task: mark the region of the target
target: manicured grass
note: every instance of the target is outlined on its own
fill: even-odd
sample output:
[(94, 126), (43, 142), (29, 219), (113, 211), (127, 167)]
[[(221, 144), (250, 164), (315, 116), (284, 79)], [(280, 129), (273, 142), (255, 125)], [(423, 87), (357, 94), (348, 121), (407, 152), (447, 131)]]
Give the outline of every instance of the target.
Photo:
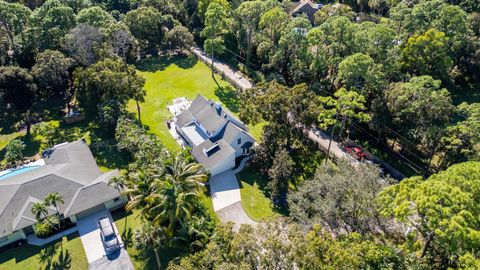
[[(65, 134), (65, 141), (72, 141), (80, 139), (84, 139), (88, 144), (92, 144), (91, 150), (96, 159), (98, 165), (101, 171), (109, 171), (113, 169), (125, 169), (128, 164), (130, 157), (128, 153), (122, 151), (118, 151), (115, 146), (113, 140), (113, 132), (105, 129), (98, 126), (95, 121), (83, 121), (73, 124), (65, 124), (57, 120), (48, 121)], [(25, 143), (26, 147), (24, 154), (26, 157), (33, 156), (48, 147), (43, 142), (43, 138), (40, 136), (26, 135), (24, 131), (8, 134), (0, 135), (0, 162), (2, 162), (5, 152), (5, 146), (13, 139), (20, 139)], [(107, 146), (100, 144), (100, 147), (95, 147), (99, 142), (108, 142)]]
[[(158, 136), (169, 150), (179, 150), (180, 148), (169, 132), (166, 123), (172, 116), (167, 108), (173, 99), (180, 97), (186, 97), (193, 100), (199, 93), (205, 97), (219, 101), (234, 113), (238, 111), (239, 102), (232, 87), (226, 82), (216, 75), (216, 79), (222, 88), (218, 88), (216, 83), (211, 76), (211, 71), (206, 65), (199, 61), (193, 56), (177, 56), (175, 57), (164, 57), (147, 60), (138, 65), (139, 74), (147, 80), (145, 85), (146, 93), (145, 102), (141, 104), (141, 119), (143, 124), (149, 127), (150, 132)], [(259, 138), (261, 134), (262, 125), (250, 126), (251, 133), (254, 137)], [(135, 103), (131, 102), (128, 107), (129, 111), (136, 113), (137, 111)]]
[[(154, 253), (149, 251), (147, 254), (141, 254), (133, 245), (133, 234), (136, 228), (140, 228), (142, 223), (137, 212), (131, 213), (127, 213), (121, 210), (113, 213), (113, 218), (126, 247), (128, 253), (136, 270), (158, 270)], [(166, 268), (169, 262), (175, 258), (186, 254), (184, 250), (176, 248), (168, 248), (160, 250), (160, 258), (162, 265), (162, 269)]]
[(88, 264), (82, 243), (77, 233), (74, 233), (46, 246), (42, 247), (27, 245), (16, 249), (10, 250), (0, 253), (0, 270), (10, 270), (17, 269), (26, 270), (49, 269), (61, 269), (82, 270), (88, 268)]
[(281, 216), (281, 213), (276, 212), (271, 201), (259, 188), (259, 184), (261, 180), (261, 176), (251, 167), (247, 166), (244, 170), (237, 175), (241, 189), (241, 203), (248, 216), (255, 221), (259, 222), (262, 221), (269, 221), (276, 218)]

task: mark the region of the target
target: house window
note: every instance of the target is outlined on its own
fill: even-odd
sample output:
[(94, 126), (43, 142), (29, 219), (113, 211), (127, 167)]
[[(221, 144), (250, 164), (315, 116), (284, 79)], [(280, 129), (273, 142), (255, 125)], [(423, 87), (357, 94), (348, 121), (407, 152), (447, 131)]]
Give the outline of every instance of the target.
[(113, 201), (114, 202), (116, 202), (120, 200), (120, 197), (116, 197), (118, 198), (114, 198)]
[(237, 144), (240, 145), (241, 143), (241, 138), (238, 138), (237, 140)]

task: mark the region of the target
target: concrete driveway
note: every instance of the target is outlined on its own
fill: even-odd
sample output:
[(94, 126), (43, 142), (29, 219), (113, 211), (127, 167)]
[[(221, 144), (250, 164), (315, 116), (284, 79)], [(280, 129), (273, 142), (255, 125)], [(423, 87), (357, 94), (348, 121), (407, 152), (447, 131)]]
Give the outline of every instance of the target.
[[(102, 210), (86, 217), (82, 218), (77, 221), (78, 232), (80, 236), (86, 255), (88, 263), (90, 264), (89, 269), (133, 269), (133, 266), (128, 255), (124, 249), (124, 248), (107, 256), (101, 239), (100, 230), (98, 226), (98, 220), (103, 217), (108, 217), (113, 220), (109, 211), (107, 210)], [(114, 229), (118, 234), (118, 229), (116, 228), (115, 223), (113, 223)], [(123, 247), (122, 238), (118, 235), (119, 240)]]
[(241, 198), (239, 186), (235, 174), (231, 169), (227, 171), (222, 173), (214, 176), (209, 180), (210, 186), (210, 190), (213, 203), (214, 211), (218, 211), (226, 207), (235, 203), (240, 202)]
[(124, 248), (120, 249), (120, 250), (108, 255), (89, 264), (88, 270), (134, 270), (133, 265), (127, 252)]
[(245, 212), (241, 204), (241, 202), (237, 202), (222, 209), (216, 212), (220, 219), (223, 223), (229, 222), (233, 222), (234, 224), (233, 229), (234, 231), (238, 231), (240, 227), (241, 224), (248, 224), (254, 226), (258, 223), (254, 221), (250, 219), (250, 218)]

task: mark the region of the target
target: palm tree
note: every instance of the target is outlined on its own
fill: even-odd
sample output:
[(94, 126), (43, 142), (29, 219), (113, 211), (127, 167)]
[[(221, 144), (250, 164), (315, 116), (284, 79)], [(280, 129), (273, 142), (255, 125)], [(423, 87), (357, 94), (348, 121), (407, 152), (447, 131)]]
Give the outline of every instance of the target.
[(203, 171), (201, 165), (194, 163), (187, 163), (183, 157), (180, 155), (171, 159), (170, 163), (166, 167), (166, 173), (163, 180), (154, 182), (154, 187), (155, 193), (151, 194), (147, 199), (151, 206), (149, 212), (153, 219), (153, 225), (164, 225), (166, 229), (165, 233), (169, 238), (173, 239), (182, 240), (175, 237), (176, 232), (183, 231), (182, 236), (188, 232), (186, 221), (191, 220), (191, 211), (195, 208), (199, 195), (199, 184), (206, 181), (208, 177)]
[(162, 245), (163, 239), (161, 231), (159, 227), (153, 226), (150, 222), (146, 222), (139, 230), (135, 230), (134, 237), (134, 244), (138, 250), (144, 250), (149, 248), (153, 248), (158, 268), (161, 269), (161, 261), (159, 251), (159, 249)]
[(32, 213), (35, 217), (37, 221), (41, 221), (44, 218), (48, 216), (48, 211), (46, 206), (44, 202), (37, 202), (32, 205), (31, 210)]
[(126, 179), (125, 181), (125, 177), (121, 176), (117, 176), (119, 177), (112, 177), (108, 182), (109, 185), (114, 187), (120, 194), (121, 192), (121, 190), (124, 186)]
[(58, 220), (58, 229), (62, 228), (61, 227), (60, 218), (60, 214), (58, 206), (58, 203), (64, 203), (64, 199), (62, 195), (61, 194), (57, 192), (52, 192), (54, 193), (49, 193), (45, 198), (44, 200), (46, 205), (52, 205), (55, 207), (56, 213)]
[(146, 198), (151, 195), (152, 191), (154, 178), (149, 175), (145, 171), (141, 170), (136, 173), (132, 174), (128, 174), (124, 182), (126, 187), (121, 193), (129, 197), (129, 201), (124, 208), (128, 211), (135, 209), (139, 209), (144, 217), (146, 217), (148, 204)]
[(54, 224), (56, 223), (49, 217), (48, 216), (48, 212), (47, 205), (43, 202), (37, 202), (32, 205), (31, 210), (32, 213), (35, 217), (37, 221), (37, 224), (35, 224), (35, 234), (37, 234), (37, 236), (44, 236), (48, 235), (51, 231), (52, 228), (55, 228)]

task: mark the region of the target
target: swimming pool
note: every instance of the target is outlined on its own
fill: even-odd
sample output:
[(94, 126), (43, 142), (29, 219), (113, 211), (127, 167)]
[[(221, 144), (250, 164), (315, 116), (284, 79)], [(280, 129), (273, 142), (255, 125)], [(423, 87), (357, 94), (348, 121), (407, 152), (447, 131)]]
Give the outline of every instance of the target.
[(41, 166), (39, 165), (35, 165), (31, 166), (26, 166), (18, 169), (14, 169), (0, 176), (0, 180), (2, 180), (9, 177), (23, 173), (37, 168)]

